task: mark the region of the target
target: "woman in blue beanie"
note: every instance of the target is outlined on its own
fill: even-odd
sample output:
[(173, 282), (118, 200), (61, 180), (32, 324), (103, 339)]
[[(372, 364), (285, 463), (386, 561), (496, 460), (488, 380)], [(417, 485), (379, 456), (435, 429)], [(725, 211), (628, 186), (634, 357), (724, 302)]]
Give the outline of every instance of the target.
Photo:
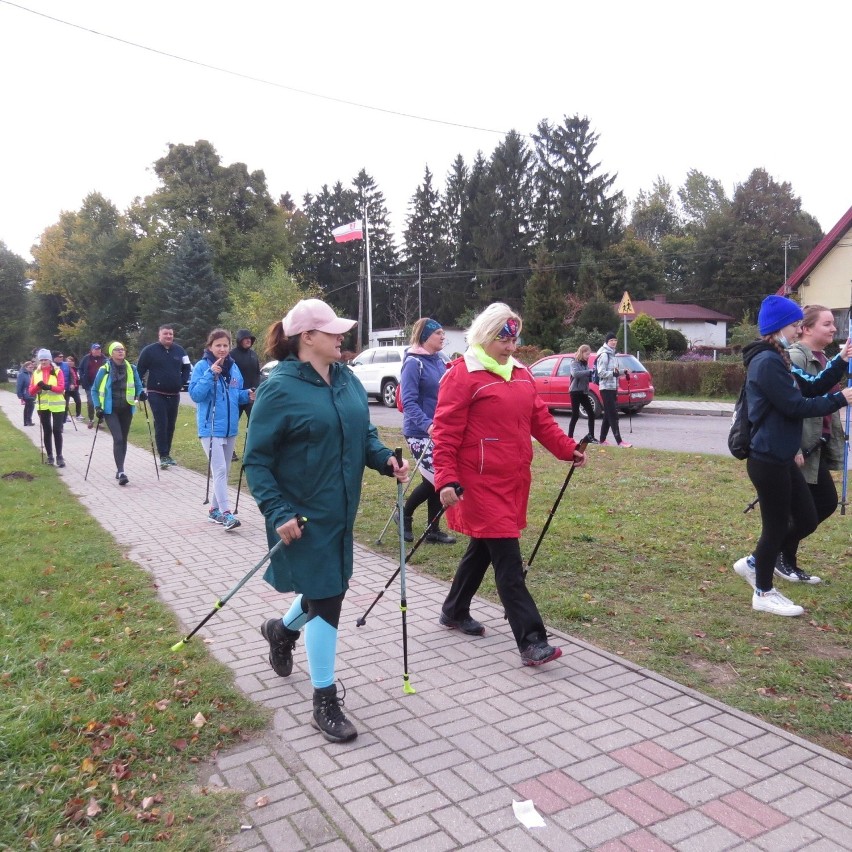
[(803, 313), (798, 304), (784, 297), (768, 296), (762, 304), (757, 318), (761, 339), (743, 348), (743, 358), (747, 369), (746, 392), (751, 435), (747, 472), (758, 494), (762, 525), (761, 534), (753, 554), (736, 561), (733, 570), (754, 588), (752, 609), (784, 616), (800, 616), (804, 610), (773, 588), (773, 575), (778, 554), (792, 543), (810, 535), (818, 525), (817, 512), (807, 483), (795, 460), (802, 438), (802, 422), (805, 418), (829, 414), (852, 402), (852, 388), (828, 393), (846, 373), (848, 360), (852, 351), (852, 341), (847, 341), (840, 354), (831, 360), (819, 375), (793, 378), (788, 348), (796, 340)]

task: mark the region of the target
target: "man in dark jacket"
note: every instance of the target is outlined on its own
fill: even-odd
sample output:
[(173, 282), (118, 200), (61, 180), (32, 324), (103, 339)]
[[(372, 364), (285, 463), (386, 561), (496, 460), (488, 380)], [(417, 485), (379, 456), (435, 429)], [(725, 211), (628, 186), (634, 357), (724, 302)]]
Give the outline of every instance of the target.
[(165, 469), (176, 464), (170, 455), (179, 407), (181, 389), (190, 380), (191, 364), (185, 349), (174, 342), (174, 331), (171, 325), (160, 325), (158, 332), (158, 342), (150, 344), (142, 349), (137, 364), (137, 370), (145, 383), (155, 426), (155, 437), (161, 468)]
[(86, 393), (87, 401), (88, 429), (94, 428), (94, 420), (95, 408), (92, 395), (93, 383), (99, 369), (104, 365), (107, 360), (102, 351), (100, 343), (95, 342), (91, 344), (89, 352), (82, 359), (78, 368), (80, 384)]
[[(256, 339), (248, 329), (242, 329), (237, 332), (236, 339), (236, 345), (230, 352), (231, 357), (237, 365), (242, 375), (245, 388), (256, 389), (260, 382), (260, 366), (259, 359), (253, 347)], [(239, 404), (239, 415), (245, 414), (248, 422), (253, 404), (250, 400), (245, 404)], [(235, 451), (232, 455), (232, 461), (238, 461), (238, 457)]]

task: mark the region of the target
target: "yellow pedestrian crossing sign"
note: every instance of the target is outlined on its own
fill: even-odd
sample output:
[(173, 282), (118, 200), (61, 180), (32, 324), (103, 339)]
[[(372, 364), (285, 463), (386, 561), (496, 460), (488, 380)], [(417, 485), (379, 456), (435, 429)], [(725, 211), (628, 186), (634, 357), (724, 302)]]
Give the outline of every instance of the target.
[(634, 311), (629, 293), (625, 289), (617, 314), (624, 316), (634, 314)]

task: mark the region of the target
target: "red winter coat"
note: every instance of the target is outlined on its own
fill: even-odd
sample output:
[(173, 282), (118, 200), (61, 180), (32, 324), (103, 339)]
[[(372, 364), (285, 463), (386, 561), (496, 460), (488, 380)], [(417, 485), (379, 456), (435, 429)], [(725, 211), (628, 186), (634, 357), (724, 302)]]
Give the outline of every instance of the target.
[(526, 512), (531, 482), (532, 436), (557, 457), (566, 461), (572, 460), (577, 443), (563, 432), (536, 393), (532, 378), (526, 367), (513, 360), (514, 368), (509, 382), (485, 369), (470, 352), (456, 360), (441, 382), (433, 425), (435, 481), (436, 491), (456, 481), (464, 488), (464, 498), (446, 512), (449, 527), (462, 534), (477, 538), (518, 538), (526, 523)]

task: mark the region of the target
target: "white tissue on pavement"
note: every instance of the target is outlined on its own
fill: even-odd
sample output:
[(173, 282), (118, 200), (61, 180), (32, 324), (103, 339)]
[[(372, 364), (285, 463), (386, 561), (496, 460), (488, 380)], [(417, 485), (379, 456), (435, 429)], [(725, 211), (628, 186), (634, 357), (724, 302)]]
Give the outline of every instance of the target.
[(529, 800), (519, 802), (514, 800), (512, 804), (514, 813), (517, 819), (527, 828), (532, 828), (545, 827), (546, 825), (542, 817), (536, 810), (533, 801)]

